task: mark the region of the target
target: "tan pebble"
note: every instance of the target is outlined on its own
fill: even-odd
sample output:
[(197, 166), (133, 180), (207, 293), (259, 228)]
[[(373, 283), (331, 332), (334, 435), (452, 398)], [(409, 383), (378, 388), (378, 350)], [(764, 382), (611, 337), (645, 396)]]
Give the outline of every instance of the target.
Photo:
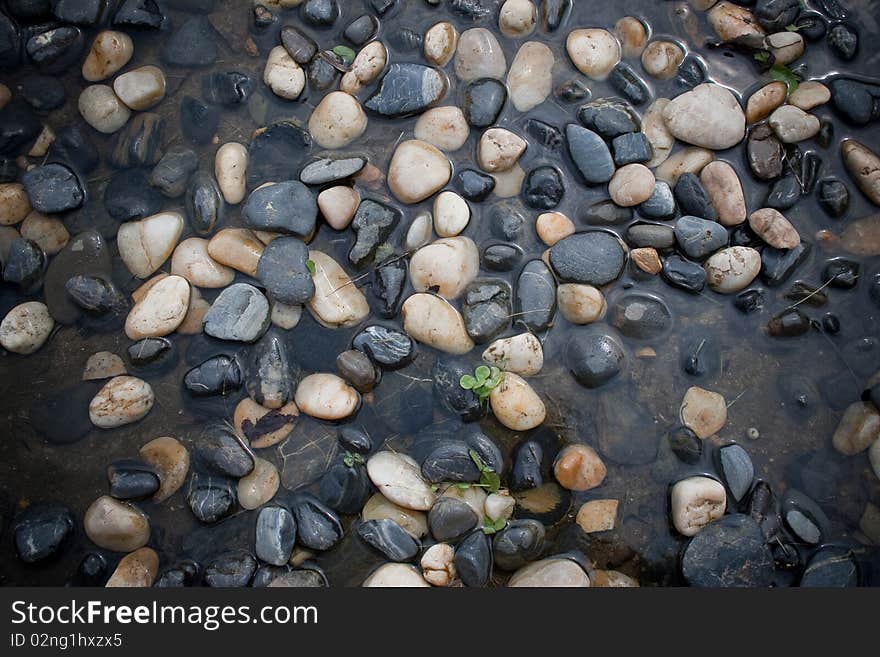
[(117, 355), (107, 351), (102, 351), (91, 355), (87, 360), (82, 377), (83, 381), (104, 379), (126, 374), (126, 369), (123, 360)]
[(576, 522), (585, 533), (592, 533), (612, 530), (616, 525), (616, 521), (619, 503), (616, 499), (606, 499), (604, 500), (594, 500), (584, 503), (577, 512)]
[(153, 496), (153, 502), (160, 503), (172, 496), (183, 484), (189, 469), (190, 457), (188, 450), (177, 440), (173, 437), (163, 436), (152, 440), (143, 445), (139, 451), (140, 458), (151, 465), (157, 472), (160, 482), (160, 487)]
[(657, 251), (651, 247), (644, 247), (634, 249), (629, 253), (632, 260), (640, 270), (653, 275), (659, 274), (662, 269), (662, 264)]
[(548, 246), (552, 246), (561, 240), (575, 233), (576, 228), (571, 219), (561, 212), (548, 212), (539, 215), (536, 224), (536, 231), (540, 239)]
[(594, 449), (587, 445), (579, 444), (571, 444), (562, 449), (558, 455), (554, 464), (554, 474), (558, 483), (567, 490), (584, 491), (592, 489), (602, 484), (606, 476), (606, 466)]

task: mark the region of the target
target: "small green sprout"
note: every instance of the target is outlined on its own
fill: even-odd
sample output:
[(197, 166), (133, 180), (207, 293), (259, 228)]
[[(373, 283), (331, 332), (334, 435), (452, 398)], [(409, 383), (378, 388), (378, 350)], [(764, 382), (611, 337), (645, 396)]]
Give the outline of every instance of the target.
[(499, 368), (482, 365), (476, 368), (473, 376), (467, 374), (462, 376), (459, 383), (462, 389), (473, 391), (478, 397), (481, 404), (485, 404), (492, 390), (498, 387), (501, 383), (503, 379), (503, 374)]
[(316, 264), (310, 259), (306, 261), (306, 266), (312, 276), (316, 275)]
[(769, 52), (765, 51), (760, 51), (753, 54), (755, 60), (761, 63), (765, 63), (769, 61), (770, 56)]
[(504, 529), (507, 524), (507, 520), (503, 518), (493, 521), (487, 517), (484, 520), (482, 530), (485, 535), (492, 535)]
[(333, 53), (342, 58), (345, 63), (349, 64), (353, 62), (356, 56), (355, 51), (348, 47), (343, 45), (336, 45), (332, 50)]
[(800, 77), (786, 66), (779, 64), (774, 64), (770, 69), (769, 74), (772, 79), (783, 82), (787, 85), (789, 93), (793, 93), (798, 87), (800, 82)]
[(491, 467), (484, 463), (475, 450), (469, 450), (469, 455), (479, 470), (480, 472), (480, 480), (478, 486), (484, 488), (489, 493), (496, 493), (501, 487), (501, 480), (499, 474), (494, 471)]
[(343, 462), (346, 467), (353, 467), (357, 465), (363, 465), (365, 462), (362, 456), (359, 454), (348, 451), (346, 451), (343, 458)]

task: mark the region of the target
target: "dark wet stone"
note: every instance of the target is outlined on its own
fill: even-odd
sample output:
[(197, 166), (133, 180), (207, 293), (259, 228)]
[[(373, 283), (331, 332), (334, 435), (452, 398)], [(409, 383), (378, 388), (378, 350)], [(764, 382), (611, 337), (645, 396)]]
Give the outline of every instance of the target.
[(849, 206), (850, 198), (850, 194), (846, 184), (839, 180), (829, 178), (819, 182), (817, 197), (818, 202), (825, 212), (834, 218), (839, 218), (845, 214)]
[(348, 258), (351, 263), (357, 266), (365, 264), (373, 258), (379, 246), (386, 241), (391, 234), (403, 215), (398, 209), (366, 198), (359, 205), (352, 223), (352, 227), (357, 236), (356, 240), (349, 253)]
[(197, 472), (193, 472), (190, 478), (187, 493), (187, 502), (192, 512), (198, 520), (204, 523), (212, 523), (227, 515), (236, 504), (236, 485), (235, 480), (226, 477)]
[(585, 182), (591, 185), (606, 183), (613, 177), (615, 170), (614, 160), (607, 145), (600, 135), (593, 131), (574, 124), (568, 124), (565, 129), (568, 152)]
[(142, 28), (152, 28), (156, 29), (161, 27), (165, 19), (164, 15), (156, 0), (124, 0), (114, 16), (113, 23), (116, 26), (128, 26)]
[(708, 72), (705, 64), (699, 56), (693, 53), (689, 53), (678, 67), (677, 76), (677, 80), (687, 88), (692, 88), (707, 81), (708, 79)]
[(35, 34), (28, 39), (25, 46), (26, 53), (30, 59), (39, 69), (49, 73), (60, 73), (78, 61), (85, 47), (83, 34), (79, 28), (71, 26), (59, 26)]
[(699, 462), (702, 456), (702, 440), (691, 430), (684, 426), (680, 426), (671, 430), (667, 435), (668, 442), (672, 451), (679, 460), (686, 464), (693, 465)]
[(272, 241), (264, 250), (258, 262), (257, 277), (273, 300), (292, 305), (302, 304), (308, 301), (314, 296), (315, 288), (311, 273), (307, 265), (309, 258), (309, 249), (298, 237), (281, 237)]
[(76, 275), (109, 276), (111, 268), (110, 256), (106, 242), (98, 233), (90, 231), (74, 236), (63, 250), (53, 258), (46, 271), (44, 290), (46, 303), (53, 318), (61, 324), (72, 324), (81, 316), (81, 310), (70, 298), (65, 287), (67, 280)]
[(554, 126), (537, 119), (531, 118), (524, 123), (525, 132), (530, 138), (529, 140), (530, 144), (541, 146), (555, 152), (560, 149), (563, 144), (564, 139), (561, 131)]
[(751, 517), (741, 514), (730, 514), (704, 527), (688, 544), (682, 556), (682, 572), (689, 585), (699, 587), (764, 587), (770, 584), (773, 573), (773, 558), (758, 525)]
[(798, 585), (803, 588), (810, 587), (828, 588), (833, 587), (853, 587), (858, 585), (859, 579), (859, 572), (857, 563), (852, 557), (852, 549), (842, 546), (827, 546), (817, 551), (809, 561)]
[(717, 221), (717, 214), (709, 196), (696, 173), (686, 172), (680, 176), (674, 187), (674, 197), (682, 214), (691, 215), (706, 220)]
[(880, 118), (880, 86), (846, 78), (836, 78), (829, 83), (832, 104), (835, 109), (848, 123), (858, 126), (863, 126), (876, 119)]
[(491, 578), (493, 565), (492, 547), (489, 538), (479, 530), (471, 533), (456, 546), (454, 558), (454, 563), (460, 579), (465, 586), (474, 587), (485, 587)]
[(280, 36), (281, 43), (287, 52), (296, 63), (302, 65), (308, 64), (314, 57), (317, 52), (317, 46), (314, 40), (295, 26), (288, 24), (281, 29)]
[(240, 389), (243, 377), (237, 360), (224, 355), (219, 355), (210, 358), (189, 370), (183, 378), (184, 387), (193, 396), (200, 397), (220, 395), (224, 396)]
[(555, 91), (556, 96), (565, 102), (572, 103), (589, 100), (592, 94), (588, 86), (582, 80), (576, 79), (571, 79), (564, 82), (557, 87)]
[(472, 508), (464, 502), (453, 497), (441, 496), (436, 501), (428, 514), (428, 523), (432, 536), (438, 541), (449, 541), (458, 539), (472, 530), (478, 525), (480, 520)]
[(249, 394), (257, 403), (269, 408), (280, 408), (293, 399), (295, 387), (300, 374), (299, 366), (290, 356), (287, 345), (275, 333), (269, 332), (251, 348), (247, 364), (245, 383)]
[(26, 563), (34, 563), (55, 556), (63, 547), (66, 540), (76, 526), (73, 514), (67, 506), (54, 503), (36, 503), (27, 507), (17, 515), (12, 524), (16, 552), (19, 558)]
[(690, 292), (699, 292), (703, 290), (705, 286), (707, 277), (705, 270), (698, 264), (684, 259), (677, 255), (673, 255), (664, 260), (662, 274), (665, 280), (672, 285)]
[(551, 33), (556, 31), (561, 28), (570, 15), (572, 4), (572, 0), (541, 0), (539, 7), (539, 19), (541, 27), (544, 31)]
[(193, 16), (184, 21), (167, 39), (163, 44), (160, 54), (163, 61), (170, 66), (189, 67), (198, 67), (209, 66), (216, 61), (218, 50), (217, 42), (218, 34), (208, 18), (204, 16)]
[(830, 48), (837, 56), (845, 61), (850, 61), (854, 59), (858, 51), (859, 41), (858, 32), (850, 26), (844, 23), (840, 23), (831, 28), (827, 36), (827, 42)]
[(417, 64), (407, 63), (405, 64), (391, 64), (381, 82), (379, 90), (364, 102), (364, 107), (386, 117), (397, 118), (419, 114), (438, 103), (446, 93), (447, 82), (442, 73), (437, 69)]
[(472, 450), (476, 452), (484, 464), (497, 473), (501, 473), (504, 469), (504, 459), (501, 451), (494, 441), (482, 433), (476, 430), (473, 430), (465, 435), (464, 440)]
[(71, 583), (72, 586), (102, 586), (108, 577), (106, 560), (103, 555), (96, 552), (89, 552), (83, 557), (78, 566)]
[(517, 324), (521, 323), (533, 331), (541, 331), (551, 327), (556, 309), (556, 283), (552, 272), (542, 260), (533, 260), (526, 264), (518, 278), (515, 290), (515, 311)]
[(747, 143), (747, 158), (751, 171), (758, 179), (766, 181), (778, 178), (783, 173), (784, 153), (784, 148), (773, 132), (768, 123), (762, 122), (752, 127), (749, 133)]
[(516, 205), (505, 203), (499, 203), (490, 205), (488, 218), (492, 234), (497, 238), (516, 243), (520, 242), (523, 238), (523, 234), (526, 224), (526, 219)]
[(278, 446), (277, 452), (283, 463), (281, 470), (281, 483), (287, 490), (295, 490), (319, 480), (335, 461), (339, 450), (336, 431), (333, 427), (305, 417), (300, 417), (287, 439)]
[(375, 17), (365, 14), (355, 19), (347, 26), (343, 32), (343, 36), (350, 42), (357, 46), (363, 46), (375, 35), (379, 27), (379, 22)]
[(53, 15), (60, 21), (80, 25), (95, 25), (100, 19), (105, 6), (105, 0), (55, 0), (52, 9)]
[(744, 500), (751, 487), (755, 472), (751, 459), (745, 449), (735, 443), (723, 447), (719, 450), (718, 455), (721, 475), (734, 499), (739, 502)]
[(651, 160), (653, 156), (653, 149), (650, 142), (645, 134), (641, 132), (627, 133), (614, 138), (612, 142), (612, 148), (614, 156), (614, 162), (618, 167), (633, 163), (645, 163)]
[(580, 218), (583, 223), (596, 226), (627, 224), (633, 219), (633, 212), (631, 208), (619, 207), (611, 198), (594, 203), (586, 208)]
[(300, 15), (303, 21), (315, 27), (328, 27), (333, 25), (338, 18), (340, 13), (340, 9), (336, 0), (308, 0), (300, 7)]
[(71, 300), (78, 306), (90, 314), (97, 315), (104, 315), (111, 312), (122, 313), (128, 309), (128, 301), (112, 281), (102, 277), (85, 275), (76, 275), (67, 280), (64, 286)]
[(21, 55), (21, 38), (17, 25), (10, 17), (3, 13), (0, 13), (0, 68), (5, 69), (11, 69), (19, 66)]
[(292, 505), (292, 510), (296, 520), (298, 536), (297, 542), (308, 549), (317, 550), (328, 550), (337, 544), (343, 537), (343, 529), (339, 519), (335, 512), (318, 499), (310, 494), (303, 494), (296, 498)]
[(341, 66), (345, 64), (341, 58), (330, 51), (324, 51), (311, 61), (308, 68), (308, 79), (311, 86), (316, 89), (321, 91), (326, 90), (335, 85), (341, 74), (337, 68), (330, 61), (336, 62), (337, 66)]
[(338, 438), (341, 445), (347, 449), (360, 454), (367, 454), (372, 451), (373, 445), (372, 440), (369, 435), (364, 429), (353, 426), (347, 426), (339, 429)]
[(293, 550), (296, 538), (296, 523), (293, 516), (288, 509), (278, 506), (268, 506), (261, 509), (257, 517), (255, 533), (255, 552), (258, 559), (267, 563), (277, 566), (282, 566), (287, 563)]
[(414, 433), (432, 422), (434, 405), (433, 382), (426, 364), (417, 359), (413, 364), (399, 371), (386, 372), (383, 376), (382, 385), (378, 386), (374, 392), (374, 408), (381, 421), (393, 431), (404, 433)]
[(578, 120), (588, 129), (607, 139), (613, 139), (625, 133), (640, 131), (640, 122), (636, 114), (629, 105), (620, 99), (612, 98), (602, 98), (583, 105), (578, 112)]
[(608, 83), (619, 93), (635, 105), (641, 105), (647, 102), (651, 97), (651, 92), (646, 84), (628, 64), (621, 62), (612, 70), (608, 77)]
[(289, 234), (302, 238), (308, 238), (314, 231), (318, 213), (315, 195), (302, 183), (295, 180), (289, 180), (253, 190), (242, 208), (242, 216), (247, 226), (259, 230)]
[(683, 342), (680, 350), (683, 356), (682, 363), (684, 371), (691, 376), (699, 377), (720, 372), (721, 368), (721, 355), (715, 340), (711, 335), (697, 335), (695, 339)]
[(543, 484), (544, 459), (544, 450), (540, 442), (536, 440), (526, 440), (518, 445), (513, 454), (513, 465), (510, 473), (509, 486), (510, 490), (515, 492), (538, 488)]
[(503, 83), (497, 80), (489, 78), (483, 78), (470, 83), (464, 88), (461, 107), (469, 125), (476, 128), (486, 128), (493, 125), (496, 121), (503, 108), (507, 98), (507, 90)]
[(802, 7), (799, 0), (758, 0), (754, 12), (755, 17), (760, 25), (769, 32), (776, 32), (784, 30), (787, 26), (794, 23)]
[(39, 287), (42, 280), (46, 263), (46, 256), (40, 247), (34, 241), (24, 238), (18, 238), (11, 243), (3, 268), (3, 281), (17, 285), (24, 291), (29, 291)]
[(141, 169), (127, 169), (113, 174), (104, 190), (103, 199), (105, 208), (109, 216), (118, 221), (123, 222), (141, 219), (158, 213), (162, 208), (165, 201), (160, 192), (150, 184), (146, 172)]
[(336, 359), (336, 367), (342, 377), (361, 393), (367, 393), (374, 389), (381, 378), (381, 373), (366, 354), (355, 349), (340, 352)]
[(68, 444), (81, 439), (94, 428), (89, 418), (88, 408), (91, 400), (99, 390), (101, 383), (79, 382), (76, 386), (69, 388), (62, 388), (35, 399), (28, 411), (28, 418), (34, 429), (52, 444)]
[(488, 198), (495, 187), (495, 180), (490, 176), (481, 172), (471, 169), (464, 169), (456, 174), (453, 183), (456, 190), (466, 199), (475, 202), (480, 202)]
[(494, 271), (512, 271), (518, 264), (523, 255), (522, 251), (516, 245), (502, 244), (495, 244), (487, 247), (483, 252), (481, 260), (482, 266), (486, 269)]
[(124, 500), (141, 499), (151, 496), (158, 490), (160, 483), (158, 475), (153, 467), (146, 463), (136, 459), (123, 459), (111, 463), (107, 469), (107, 476), (110, 487), (110, 495), (115, 498)]
[(142, 112), (136, 114), (114, 138), (114, 144), (110, 154), (110, 163), (119, 168), (123, 168), (156, 164), (161, 156), (160, 147), (163, 137), (164, 121), (158, 114), (147, 112)]
[(7, 182), (14, 182), (18, 180), (20, 171), (14, 159), (0, 156), (0, 182), (6, 183)]
[(667, 225), (641, 223), (632, 225), (628, 228), (625, 236), (627, 243), (631, 246), (639, 248), (650, 247), (661, 249), (671, 248), (675, 243), (675, 236), (673, 228)]
[(619, 277), (625, 263), (625, 254), (619, 239), (614, 234), (604, 231), (590, 231), (569, 236), (556, 244), (550, 249), (549, 261), (556, 273), (563, 281), (600, 286), (610, 283)]
[(300, 182), (309, 185), (322, 185), (351, 178), (361, 171), (367, 163), (366, 159), (362, 157), (350, 157), (346, 158), (323, 158), (306, 165), (300, 174)]
[(380, 16), (383, 16), (396, 6), (397, 0), (369, 0), (369, 4), (375, 13)]
[(824, 331), (829, 334), (835, 335), (839, 333), (841, 329), (841, 323), (839, 318), (835, 315), (831, 313), (826, 313), (822, 319), (822, 326)]
[(774, 337), (796, 337), (809, 332), (811, 325), (810, 319), (798, 309), (793, 308), (783, 311), (771, 318), (767, 325), (768, 333)]
[(385, 369), (398, 369), (404, 367), (410, 363), (414, 356), (415, 345), (410, 337), (396, 329), (378, 325), (367, 326), (352, 339), (352, 347), (367, 354), (373, 362)]
[(160, 572), (152, 586), (156, 588), (176, 588), (194, 586), (200, 574), (201, 568), (197, 562), (190, 560), (183, 560)]
[(180, 117), (182, 134), (190, 141), (196, 144), (209, 144), (219, 129), (219, 110), (215, 107), (206, 104), (191, 96), (184, 96), (180, 104)]
[(610, 310), (610, 321), (625, 337), (644, 340), (650, 340), (658, 338), (666, 333), (672, 325), (671, 313), (667, 305), (661, 298), (646, 293), (629, 293), (613, 301)]
[(789, 488), (783, 497), (781, 508), (786, 525), (801, 541), (813, 545), (821, 543), (829, 534), (831, 526), (829, 519), (817, 503), (796, 489)]
[(190, 226), (198, 235), (208, 236), (212, 234), (215, 228), (221, 224), (226, 212), (226, 203), (222, 196), (217, 183), (212, 174), (207, 171), (198, 171), (192, 177), (186, 189), (185, 204), (186, 215)]
[(727, 245), (729, 241), (729, 237), (726, 228), (719, 223), (694, 216), (683, 216), (676, 221), (674, 229), (677, 242), (683, 251), (690, 257), (694, 259), (703, 259)]
[(340, 513), (347, 514), (358, 514), (370, 496), (371, 492), (371, 483), (365, 469), (361, 463), (354, 463), (350, 466), (343, 463), (335, 463), (324, 475), (321, 480), (318, 493), (321, 500), (331, 508)]
[(248, 586), (257, 568), (257, 563), (255, 559), (249, 552), (241, 551), (234, 551), (219, 556), (206, 566), (204, 577), (205, 584), (210, 587), (227, 588), (233, 587), (238, 588)]
[(529, 172), (524, 180), (522, 188), (522, 195), (525, 203), (528, 207), (539, 210), (550, 210), (558, 206), (562, 199), (565, 192), (565, 188), (562, 175), (559, 170), (551, 166), (541, 166)]
[(589, 388), (597, 388), (605, 384), (617, 376), (621, 371), (625, 356), (623, 348), (616, 338), (601, 332), (598, 328), (574, 331), (566, 346), (564, 357), (566, 366), (579, 383)]
[(164, 358), (172, 353), (174, 349), (173, 344), (166, 338), (145, 338), (130, 345), (127, 349), (127, 354), (131, 363), (136, 366), (145, 366), (156, 362)]
[(233, 430), (225, 424), (213, 423), (206, 427), (196, 445), (195, 454), (197, 462), (215, 473), (236, 478), (242, 477), (250, 473), (254, 467), (254, 458)]
[(256, 81), (246, 74), (238, 71), (228, 71), (224, 72), (215, 72), (202, 77), (202, 93), (207, 102), (227, 106), (233, 106), (245, 103), (256, 87)]
[(18, 89), (23, 99), (37, 111), (43, 113), (56, 109), (64, 105), (66, 98), (64, 87), (58, 78), (54, 76), (36, 74), (27, 76), (20, 81)]
[(56, 163), (50, 163), (32, 169), (23, 174), (22, 181), (28, 194), (33, 209), (46, 214), (53, 214), (75, 209), (81, 206), (85, 199), (85, 193), (77, 176), (71, 169), (64, 165)]
[(465, 442), (458, 440), (448, 440), (434, 449), (425, 459), (422, 464), (422, 474), (430, 483), (453, 482), (460, 482), (475, 483), (479, 481), (481, 474), (470, 454), (470, 446)]
[(462, 311), (465, 327), (471, 338), (479, 345), (490, 341), (506, 329), (510, 325), (511, 309), (511, 293), (509, 285), (504, 281), (493, 279), (475, 281), (466, 288)]
[(387, 35), (388, 43), (393, 49), (403, 52), (412, 52), (420, 50), (422, 47), (423, 39), (421, 34), (413, 29), (406, 27), (400, 27)]
[(828, 301), (827, 295), (818, 288), (807, 284), (803, 282), (799, 281), (794, 283), (788, 292), (786, 293), (785, 298), (799, 303), (806, 303), (812, 306), (819, 307), (826, 305)]
[(815, 188), (818, 181), (818, 177), (822, 169), (823, 161), (815, 151), (807, 151), (800, 160), (800, 186), (803, 194), (811, 194)]
[(748, 513), (758, 524), (766, 540), (770, 541), (779, 534), (782, 521), (780, 515), (776, 498), (768, 484), (763, 481), (758, 481), (752, 490), (749, 502)]
[(775, 287), (784, 283), (807, 258), (811, 250), (811, 244), (802, 241), (797, 247), (787, 250), (776, 249), (769, 246), (763, 249), (761, 254), (762, 266), (762, 278), (768, 286)]
[(794, 175), (787, 175), (774, 181), (770, 189), (765, 205), (768, 207), (783, 211), (789, 209), (795, 205), (800, 199), (802, 192), (800, 184)]
[(816, 41), (824, 37), (827, 31), (827, 26), (825, 18), (819, 12), (804, 10), (800, 12), (795, 24), (798, 28), (798, 32), (804, 36), (804, 38), (810, 41)]
[(467, 374), (472, 374), (472, 369), (455, 359), (440, 357), (435, 363), (432, 371), (433, 389), (443, 407), (460, 417), (464, 422), (470, 422), (482, 418), (486, 411), (473, 391), (461, 388), (460, 383), (461, 377)]
[(506, 527), (495, 535), (492, 540), (494, 561), (495, 565), (503, 570), (514, 571), (539, 558), (544, 546), (545, 530), (544, 525), (534, 519), (511, 520)]
[(0, 153), (12, 155), (16, 155), (25, 147), (29, 148), (33, 141), (38, 136), (42, 129), (42, 125), (29, 106), (16, 98), (5, 107), (0, 110)]
[(187, 191), (191, 175), (198, 167), (198, 157), (193, 150), (183, 147), (175, 147), (165, 153), (153, 169), (149, 178), (149, 184), (158, 189), (165, 196), (169, 198), (178, 198)]
[(414, 539), (394, 520), (387, 518), (363, 521), (357, 527), (356, 531), (361, 540), (380, 552), (389, 560), (395, 562), (403, 562), (411, 560), (419, 553), (420, 547), (418, 542)]
[(30, 22), (47, 18), (51, 15), (51, 4), (50, 0), (8, 0), (6, 4), (6, 8), (10, 15), (15, 18), (25, 22)]
[(822, 273), (822, 281), (833, 287), (841, 289), (852, 289), (857, 285), (860, 274), (860, 267), (859, 263), (843, 258), (836, 258), (828, 261)]
[(377, 309), (378, 314), (386, 318), (393, 318), (399, 313), (400, 303), (408, 277), (407, 269), (405, 260), (401, 258), (395, 258), (380, 265), (375, 269), (372, 289), (373, 297), (378, 300)]

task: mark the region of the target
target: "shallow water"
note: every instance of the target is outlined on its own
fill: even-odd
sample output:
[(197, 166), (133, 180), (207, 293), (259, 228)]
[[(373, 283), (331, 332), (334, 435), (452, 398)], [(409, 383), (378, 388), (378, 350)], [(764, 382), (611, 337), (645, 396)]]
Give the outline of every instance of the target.
[[(634, 276), (630, 269), (605, 291), (610, 308), (619, 297), (637, 291), (660, 295), (673, 311), (674, 327), (658, 339), (644, 341), (621, 337), (629, 355), (622, 375), (597, 391), (579, 387), (561, 363), (561, 351), (572, 329), (561, 317), (544, 337), (545, 368), (530, 381), (548, 405), (548, 420), (537, 432), (559, 442), (582, 441), (595, 446), (619, 439), (656, 447), (657, 457), (637, 466), (605, 460), (609, 472), (602, 487), (574, 495), (566, 517), (548, 530), (547, 555), (580, 548), (599, 567), (623, 571), (646, 585), (681, 584), (677, 558), (686, 540), (675, 533), (668, 520), (668, 485), (689, 472), (713, 472), (713, 449), (705, 449), (702, 463), (686, 467), (671, 454), (663, 435), (676, 424), (681, 397), (692, 384), (722, 393), (730, 406), (720, 443), (740, 442), (754, 461), (756, 478), (767, 481), (779, 497), (788, 487), (802, 490), (818, 501), (832, 522), (835, 541), (858, 540), (858, 523), (867, 501), (880, 505), (880, 485), (863, 454), (845, 459), (831, 448), (831, 436), (846, 406), (858, 398), (866, 380), (880, 368), (880, 308), (869, 299), (867, 281), (880, 272), (878, 259), (862, 258), (862, 281), (853, 291), (826, 289), (830, 301), (824, 308), (800, 307), (814, 320), (831, 311), (841, 319), (841, 333), (832, 336), (816, 330), (798, 338), (772, 339), (763, 329), (770, 317), (792, 304), (784, 296), (796, 279), (818, 286), (825, 260), (844, 253), (814, 243), (817, 230), (839, 230), (876, 210), (850, 183), (840, 161), (838, 141), (850, 135), (878, 151), (880, 142), (875, 126), (852, 130), (828, 106), (813, 112), (834, 121), (835, 137), (828, 150), (807, 141), (824, 161), (821, 177), (836, 175), (851, 187), (851, 206), (842, 220), (829, 219), (810, 194), (785, 214), (814, 249), (792, 278), (780, 287), (768, 289), (763, 311), (745, 316), (734, 308), (731, 299), (707, 291), (697, 296), (672, 288), (659, 277)], [(28, 358), (4, 353), (0, 362), (0, 503), (6, 529), (16, 508), (37, 500), (63, 500), (80, 520), (87, 506), (107, 489), (105, 467), (116, 459), (134, 456), (143, 442), (169, 434), (192, 446), (206, 418), (230, 418), (241, 395), (208, 402), (190, 400), (180, 386), (183, 372), (220, 348), (210, 337), (171, 336), (180, 360), (166, 372), (128, 366), (129, 373), (148, 379), (156, 394), (156, 404), (144, 421), (107, 432), (93, 428), (78, 442), (59, 445), (46, 442), (29, 422), (29, 408), (61, 390), (81, 389), (80, 376), (87, 357), (101, 349), (123, 355), (129, 343), (119, 329), (100, 332), (91, 324), (59, 327), (44, 348)], [(654, 37), (669, 35), (704, 58), (712, 78), (746, 97), (761, 85), (747, 56), (693, 41), (715, 37), (703, 16), (684, 2), (626, 0), (612, 3), (579, 2), (562, 30), (550, 35), (537, 32), (530, 39), (546, 40), (557, 55), (554, 86), (576, 75), (564, 51), (564, 38), (573, 27), (610, 27), (625, 14), (645, 19)], [(430, 416), (418, 417), (407, 408), (415, 389), (430, 390), (430, 370), (437, 353), (420, 345), (416, 362), (401, 371), (387, 372), (374, 396), (350, 422), (366, 427), (375, 443), (407, 450), (423, 426), (454, 436), (461, 423), (437, 405)], [(166, 119), (166, 146), (179, 144), (179, 101), (186, 94), (201, 98), (202, 74), (237, 69), (261, 81), (266, 54), (277, 39), (258, 40), (260, 56), (249, 55), (244, 46), (252, 25), (251, 0), (226, 0), (209, 17), (223, 38), (217, 63), (210, 69), (177, 69), (164, 66), (170, 90), (154, 110)], [(215, 526), (200, 526), (187, 507), (184, 488), (163, 504), (138, 503), (151, 519), (153, 540), (164, 567), (188, 555), (202, 561), (229, 548), (251, 546), (254, 512), (239, 512)], [(304, 124), (324, 93), (306, 90), (297, 102), (280, 101), (260, 81), (247, 106), (222, 110), (218, 142), (249, 142), (254, 129), (288, 117)], [(861, 50), (854, 61), (840, 66), (822, 42), (810, 43), (803, 59), (812, 78), (840, 72), (876, 73), (880, 64), (880, 1), (847, 0), (860, 26)], [(9, 530), (0, 535), (0, 583), (60, 586), (73, 575), (82, 556), (93, 549), (79, 525), (73, 544), (55, 561), (28, 568), (15, 558)], [(335, 371), (335, 359), (360, 329), (321, 329), (305, 311), (301, 323), (288, 334), (291, 351), (304, 371)], [(380, 559), (349, 534), (341, 546), (317, 558), (333, 585), (357, 585)], [(532, 142), (520, 164), (527, 171), (542, 163), (555, 163), (565, 172), (566, 194), (559, 208), (583, 229), (583, 209), (606, 196), (605, 188), (582, 187), (558, 156)], [(389, 121), (370, 115), (369, 131), (344, 152), (361, 153), (385, 172), (395, 143), (410, 136), (417, 117)], [(95, 208), (113, 168), (104, 163), (91, 175), (89, 208), (63, 218), (72, 235), (93, 226), (112, 240), (118, 224)], [(436, 21), (449, 18), (462, 31), (474, 23), (412, 0), (381, 21), (380, 39), (404, 25), (420, 33)], [(523, 116), (508, 102), (497, 124), (522, 134), (525, 118), (538, 118), (558, 127), (573, 121), (578, 104), (568, 104), (551, 95), (545, 103)], [(584, 535), (572, 521), (579, 505), (588, 499), (619, 499), (618, 527), (598, 535)], [(491, 238), (487, 218), (492, 204), (503, 203), (530, 218), (536, 215), (517, 197), (500, 201), (494, 196), (482, 204), (471, 204), (474, 215), (465, 233), (481, 246)], [(354, 235), (322, 226), (310, 245), (333, 256), (353, 277), (358, 274), (346, 260)], [(67, 103), (44, 120), (57, 128), (78, 120), (75, 101), (82, 85), (78, 65), (64, 73)], [(767, 186), (751, 177), (738, 149), (720, 155), (739, 170), (750, 210), (762, 205)], [(356, 0), (341, 3), (343, 14), (332, 30), (311, 31), (323, 49), (344, 42), (339, 32), (370, 3)], [(143, 33), (135, 37), (135, 54), (127, 69), (157, 62), (162, 35)], [(500, 445), (506, 457), (524, 436), (510, 432), (489, 416), (478, 427)], [(703, 341), (708, 372), (696, 378), (684, 372), (683, 359)], [(481, 131), (472, 129), (469, 143), (451, 157), (456, 169), (475, 168), (475, 145)], [(647, 79), (656, 97), (671, 97), (686, 90), (679, 82)], [(388, 242), (401, 245), (410, 220), (432, 200), (404, 208), (405, 218)], [(525, 231), (523, 264), (545, 249), (530, 230)], [(212, 170), (216, 145), (188, 146), (199, 152), (201, 169)], [(117, 261), (114, 281), (129, 292), (139, 284)], [(0, 314), (22, 301), (17, 292), (4, 286), (0, 292)], [(449, 64), (446, 68), (451, 86), (442, 105), (458, 103), (460, 86)], [(420, 49), (407, 53), (391, 51), (391, 62), (423, 62)], [(606, 83), (589, 82), (593, 98), (617, 95)], [(509, 65), (521, 42), (499, 36)], [(284, 470), (283, 446), (260, 452)], [(240, 205), (228, 209), (224, 226), (241, 226)], [(324, 431), (319, 423), (301, 419), (295, 432)], [(89, 131), (102, 154), (112, 139)], [(10, 89), (26, 70), (1, 76)], [(183, 211), (183, 199), (166, 200), (165, 209)], [(178, 25), (187, 14), (169, 9), (171, 25)], [(478, 24), (497, 31), (495, 13)], [(635, 351), (650, 346), (657, 356), (640, 358)], [(517, 272), (483, 275), (515, 281)], [(296, 10), (277, 23), (298, 22)], [(385, 189), (367, 196), (388, 201)], [(759, 431), (757, 440), (746, 437), (750, 427)], [(112, 567), (121, 555), (105, 553)], [(222, 353), (233, 354), (235, 345), (222, 345)], [(96, 30), (86, 30), (87, 45)], [(218, 291), (203, 291), (210, 301)], [(479, 351), (468, 356), (477, 365)], [(623, 234), (626, 225), (610, 227)]]

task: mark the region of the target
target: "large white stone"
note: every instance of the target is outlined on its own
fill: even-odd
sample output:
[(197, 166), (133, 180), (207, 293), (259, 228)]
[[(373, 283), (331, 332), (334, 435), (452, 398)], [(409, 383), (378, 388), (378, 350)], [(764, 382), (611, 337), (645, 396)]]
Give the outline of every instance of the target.
[(715, 150), (723, 150), (737, 145), (745, 135), (745, 115), (738, 101), (728, 88), (712, 83), (702, 84), (670, 101), (662, 113), (669, 130), (676, 138), (699, 147)]
[(117, 233), (117, 245), (121, 258), (133, 275), (143, 280), (155, 272), (173, 252), (183, 231), (184, 223), (183, 216), (176, 212), (164, 212), (141, 220), (121, 224)]
[(370, 457), (367, 461), (366, 468), (371, 481), (385, 498), (402, 507), (419, 511), (428, 511), (433, 505), (436, 497), (430, 485), (422, 476), (419, 464), (412, 458), (404, 454), (388, 451), (380, 451)]

